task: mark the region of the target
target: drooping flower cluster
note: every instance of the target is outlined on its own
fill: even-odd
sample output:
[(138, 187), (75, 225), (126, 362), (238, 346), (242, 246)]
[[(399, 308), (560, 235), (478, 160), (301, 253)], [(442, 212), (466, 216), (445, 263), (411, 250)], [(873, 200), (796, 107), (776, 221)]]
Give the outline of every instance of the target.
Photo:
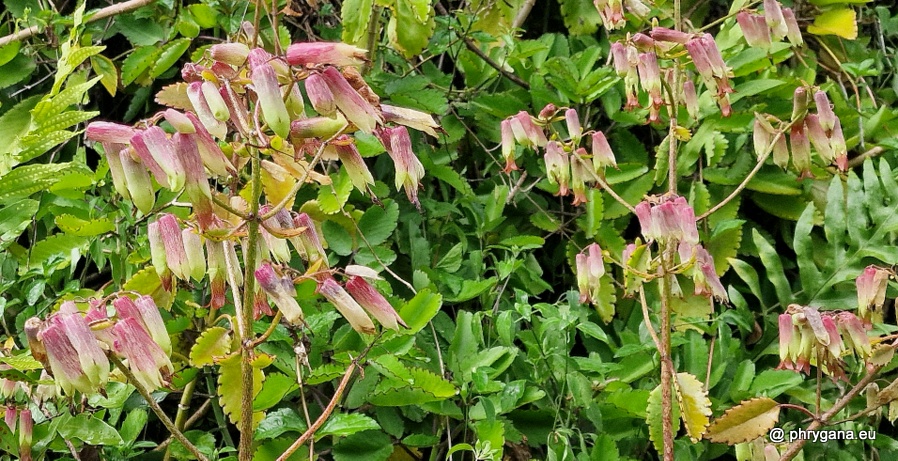
[(89, 395), (102, 391), (109, 378), (109, 363), (107, 352), (116, 354), (128, 367), (142, 386), (151, 390), (167, 386), (174, 369), (170, 360), (171, 342), (156, 304), (150, 296), (142, 296), (134, 300), (121, 295), (112, 302), (116, 313), (109, 318), (106, 305), (100, 302), (92, 301), (86, 312), (81, 312), (73, 301), (62, 302), (59, 310), (43, 321), (34, 316), (25, 323), (25, 332), (34, 358), (42, 362), (64, 393), (71, 396), (76, 391)]
[[(368, 314), (374, 317), (386, 328), (398, 330), (400, 325), (407, 326), (399, 316), (386, 298), (382, 295), (361, 276), (353, 274), (348, 269), (349, 280), (342, 286), (329, 274), (319, 275), (318, 290), (349, 322), (353, 329), (361, 333), (372, 334), (376, 332)], [(304, 315), (302, 310), (295, 298), (296, 294), (294, 283), (290, 277), (278, 274), (277, 270), (269, 263), (263, 263), (255, 272), (255, 277), (263, 291), (275, 304), (288, 322), (297, 325), (302, 323)], [(365, 276), (376, 276), (376, 273), (366, 273)]]
[(792, 304), (787, 309), (785, 313), (779, 316), (780, 369), (787, 369), (808, 374), (812, 364), (819, 367), (834, 379), (847, 379), (845, 371), (846, 364), (842, 358), (845, 354), (856, 356), (858, 360), (862, 361), (871, 356), (871, 345), (863, 322), (852, 313), (844, 311), (819, 312), (817, 308)]
[[(695, 285), (694, 294), (712, 297), (722, 301), (728, 301), (727, 292), (721, 283), (715, 269), (713, 258), (703, 246), (699, 244), (699, 238), (694, 211), (682, 196), (661, 198), (659, 203), (642, 202), (635, 207), (636, 214), (639, 221), (643, 237), (649, 242), (655, 242), (676, 248), (681, 264), (687, 267), (685, 274), (691, 277)], [(630, 259), (625, 256), (624, 264)]]
[[(625, 40), (611, 44), (611, 54), (617, 75), (624, 79), (627, 101), (624, 108), (629, 109), (640, 107), (637, 91), (639, 87), (648, 94), (649, 104), (649, 123), (660, 122), (660, 107), (671, 102), (663, 93), (663, 81), (671, 82), (672, 73), (670, 69), (663, 69), (659, 64), (659, 57), (675, 58), (685, 48), (706, 87), (714, 93), (724, 116), (729, 116), (731, 112), (728, 94), (733, 92), (729, 79), (731, 74), (722, 57), (713, 37), (708, 34), (692, 34), (661, 27), (654, 27), (648, 35), (637, 33)], [(691, 117), (696, 117), (698, 104), (695, 83), (685, 78), (682, 87), (678, 88), (678, 100), (684, 103)]]
[[(505, 172), (518, 169), (515, 160), (516, 145), (520, 144), (526, 147), (535, 149), (539, 147), (545, 147), (544, 159), (547, 177), (550, 183), (558, 187), (557, 196), (565, 196), (572, 190), (574, 194), (574, 206), (587, 201), (586, 189), (590, 185), (596, 183), (598, 179), (604, 177), (605, 167), (616, 167), (615, 156), (603, 132), (599, 131), (583, 131), (577, 110), (568, 108), (560, 115), (561, 110), (550, 104), (543, 109), (535, 119), (524, 111), (501, 121), (502, 152), (506, 163)], [(553, 129), (552, 123), (564, 120), (568, 136), (552, 136), (552, 141), (548, 141), (544, 128)], [(579, 146), (585, 138), (591, 145), (591, 151)]]
[(772, 43), (779, 41), (786, 37), (793, 46), (802, 46), (803, 40), (794, 13), (790, 8), (782, 8), (777, 0), (764, 0), (764, 14), (754, 14), (747, 11), (742, 11), (737, 14), (737, 21), (749, 46), (769, 50)]
[[(799, 172), (801, 178), (813, 177), (811, 170), (811, 145), (826, 165), (835, 164), (840, 171), (846, 171), (848, 166), (847, 148), (840, 121), (834, 112), (826, 93), (820, 90), (815, 91), (813, 97), (817, 113), (808, 114), (809, 99), (807, 94), (814, 89), (799, 86), (794, 92), (791, 128), (789, 130), (789, 139), (791, 146), (791, 162), (794, 169)], [(776, 119), (769, 115), (756, 114), (753, 136), (755, 151), (760, 156), (769, 149), (773, 149), (773, 162), (782, 168), (787, 168), (790, 159), (789, 150), (786, 146), (785, 136), (770, 123)]]

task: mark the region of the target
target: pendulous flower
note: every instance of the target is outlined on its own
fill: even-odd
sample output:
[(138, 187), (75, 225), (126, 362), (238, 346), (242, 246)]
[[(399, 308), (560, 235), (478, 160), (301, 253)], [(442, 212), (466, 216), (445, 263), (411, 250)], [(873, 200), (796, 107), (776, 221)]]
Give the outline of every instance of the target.
[(372, 286), (363, 278), (357, 276), (352, 276), (345, 284), (345, 288), (350, 295), (372, 316), (386, 328), (399, 331), (399, 326), (408, 327), (405, 323), (386, 299)]
[(325, 297), (347, 320), (355, 331), (360, 333), (371, 334), (377, 333), (374, 325), (361, 306), (332, 277), (328, 276), (319, 282), (318, 287), (319, 293)]

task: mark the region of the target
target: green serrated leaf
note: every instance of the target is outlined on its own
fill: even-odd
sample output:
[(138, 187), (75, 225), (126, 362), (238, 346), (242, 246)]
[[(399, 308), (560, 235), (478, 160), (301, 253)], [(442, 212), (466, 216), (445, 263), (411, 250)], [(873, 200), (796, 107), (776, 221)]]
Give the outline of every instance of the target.
[(415, 334), (426, 326), (437, 313), (440, 309), (442, 305), (442, 295), (431, 293), (430, 289), (424, 289), (420, 291), (400, 309), (399, 314), (408, 326), (408, 330), (403, 330), (408, 334)]
[(79, 254), (86, 248), (89, 242), (88, 238), (70, 235), (59, 234), (48, 237), (36, 243), (31, 249), (30, 255), (26, 253), (27, 261), (23, 261), (23, 265), (19, 270), (24, 270), (31, 268), (40, 267), (46, 263), (52, 258), (62, 256), (66, 260), (71, 261), (71, 256), (73, 252)]
[(756, 229), (752, 229), (752, 239), (758, 249), (760, 258), (763, 263), (767, 273), (767, 277), (774, 286), (780, 305), (785, 306), (793, 301), (792, 294), (792, 290), (784, 272), (779, 253), (775, 249)]
[(678, 404), (688, 434), (694, 443), (698, 442), (703, 436), (710, 421), (711, 411), (711, 404), (703, 385), (696, 377), (688, 373), (682, 372), (677, 374), (674, 382)]
[(714, 230), (706, 245), (706, 248), (713, 258), (715, 265), (715, 270), (718, 276), (722, 276), (729, 267), (729, 258), (735, 258), (742, 241), (742, 227), (745, 222), (744, 220), (733, 220), (720, 223)]
[(779, 414), (779, 407), (776, 401), (769, 398), (759, 398), (741, 402), (743, 403), (731, 408), (723, 415), (715, 420), (708, 429), (708, 439), (714, 442), (732, 445), (753, 440), (766, 434), (776, 424)]
[(231, 342), (230, 333), (227, 329), (220, 327), (210, 327), (205, 330), (197, 339), (190, 351), (189, 357), (191, 365), (197, 367), (215, 364), (216, 359), (224, 356), (231, 352)]
[(154, 46), (137, 47), (122, 63), (121, 74), (122, 85), (127, 86), (136, 81), (154, 64), (158, 55), (162, 53), (162, 49)]
[(572, 35), (587, 35), (595, 33), (602, 22), (597, 9), (590, 0), (563, 0), (560, 1), (561, 7), (561, 12), (565, 25)]
[(309, 375), (303, 377), (303, 382), (309, 384), (314, 385), (324, 383), (340, 377), (345, 374), (347, 366), (343, 364), (333, 363), (327, 363), (329, 364), (324, 364), (313, 369)]
[[(662, 418), (663, 413), (662, 408), (661, 388), (660, 384), (654, 388), (649, 395), (648, 402), (646, 409), (646, 422), (649, 428), (649, 437), (658, 453), (663, 453)], [(671, 406), (672, 417), (671, 418), (673, 425), (672, 430), (674, 434), (679, 431), (680, 425), (680, 411), (677, 399), (672, 399)]]
[(91, 119), (99, 115), (101, 112), (91, 111), (66, 111), (41, 121), (39, 125), (33, 131), (39, 135), (43, 135), (57, 131), (64, 130), (77, 124)]
[(67, 141), (77, 134), (71, 131), (61, 130), (49, 133), (37, 134), (30, 134), (21, 139), (19, 146), (21, 150), (14, 154), (18, 163), (26, 162), (35, 158), (47, 152), (51, 149)]
[(333, 183), (329, 186), (320, 186), (318, 193), (318, 201), (320, 210), (326, 214), (334, 214), (339, 212), (348, 199), (353, 187), (351, 180), (344, 170), (337, 174), (331, 175)]
[(0, 363), (3, 363), (18, 371), (28, 371), (42, 369), (43, 365), (29, 354), (21, 354), (5, 357), (0, 357)]
[(47, 95), (31, 111), (33, 125), (39, 125), (44, 121), (62, 112), (71, 105), (76, 104), (82, 101), (89, 90), (99, 81), (101, 77), (96, 77), (88, 81), (79, 84), (67, 86), (64, 90), (53, 96)]
[(392, 46), (408, 58), (419, 54), (425, 49), (434, 31), (435, 25), (433, 14), (428, 14), (426, 19), (420, 18), (418, 14), (420, 3), (427, 4), (426, 8), (431, 9), (428, 0), (409, 0), (396, 2), (391, 5), (392, 14), (387, 26), (387, 36)]
[(154, 79), (160, 76), (175, 64), (178, 60), (187, 50), (191, 44), (191, 40), (187, 38), (182, 38), (173, 41), (164, 46), (149, 71), (149, 78)]
[(375, 206), (367, 209), (358, 222), (358, 226), (359, 230), (369, 245), (376, 246), (386, 241), (395, 230), (397, 225), (399, 214), (399, 209), (398, 204), (394, 201), (387, 201), (382, 208)]
[(372, 417), (358, 413), (337, 413), (332, 415), (324, 424), (315, 435), (317, 440), (329, 435), (336, 436), (347, 436), (358, 432), (375, 429), (380, 429), (380, 425)]
[(10, 204), (0, 209), (0, 250), (4, 249), (16, 240), (21, 233), (28, 227), (37, 212), (39, 208), (39, 201), (28, 199), (23, 199)]
[(363, 43), (368, 30), (369, 20), (372, 12), (373, 0), (345, 0), (342, 5), (341, 12), (343, 29), (342, 34), (342, 41), (349, 44), (357, 45), (368, 44)]
[(91, 445), (98, 445), (119, 446), (123, 442), (121, 437), (115, 429), (101, 419), (86, 413), (80, 413), (75, 416), (68, 418), (56, 428), (60, 436), (66, 439), (76, 439)]
[(94, 72), (100, 76), (100, 82), (110, 95), (110, 96), (114, 97), (117, 91), (119, 78), (117, 69), (112, 60), (102, 55), (95, 55), (90, 58), (91, 66)]
[[(219, 403), (233, 424), (238, 424), (241, 419), (241, 405), (243, 389), (241, 367), (241, 355), (236, 355), (220, 362), (218, 381), (218, 387)], [(263, 364), (270, 361), (270, 357), (258, 356), (253, 363), (253, 398), (261, 391), (264, 379), (264, 375), (261, 369)], [(264, 416), (264, 412), (256, 411), (253, 415), (253, 427), (257, 426)]]
[(398, 406), (419, 404), (447, 399), (455, 395), (457, 389), (450, 382), (431, 372), (420, 368), (408, 368), (412, 382), (386, 379), (379, 383), (368, 400), (371, 404), (386, 406)]
[(115, 230), (115, 225), (110, 218), (105, 217), (89, 220), (84, 220), (68, 214), (63, 214), (56, 217), (54, 221), (59, 228), (68, 234), (85, 237), (90, 237), (109, 232)]

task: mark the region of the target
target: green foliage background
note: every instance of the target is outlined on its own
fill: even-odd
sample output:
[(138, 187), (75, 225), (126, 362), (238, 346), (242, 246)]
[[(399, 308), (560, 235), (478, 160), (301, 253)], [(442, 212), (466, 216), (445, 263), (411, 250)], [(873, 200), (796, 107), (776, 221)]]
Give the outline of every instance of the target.
[[(302, 40), (345, 40), (375, 50), (366, 78), (384, 102), (436, 114), (444, 131), (437, 140), (412, 135), (426, 172), (419, 211), (392, 188), (392, 164), (382, 156), (371, 164), (381, 205), (353, 191), (345, 171), (328, 166), (335, 187), (301, 190), (297, 203), (318, 199), (316, 207), (301, 208), (322, 221), (332, 263), (370, 265), (387, 277), (381, 285), (411, 328), (385, 338), (369, 353), (364, 374), (354, 380), (338, 411), (315, 436), (314, 452), (335, 460), (478, 459), (655, 459), (645, 420), (650, 391), (658, 385), (659, 361), (636, 300), (624, 297), (619, 269), (610, 270), (598, 309), (578, 303), (572, 266), (574, 255), (594, 240), (614, 256), (639, 234), (634, 216), (598, 188), (580, 208), (554, 196), (539, 155), (518, 151), (519, 172), (505, 174), (498, 148), (500, 120), (521, 111), (536, 113), (548, 103), (578, 109), (585, 126), (606, 132), (620, 166), (606, 180), (631, 205), (667, 187), (666, 128), (646, 125), (644, 112), (623, 112), (623, 85), (609, 64), (609, 37), (591, 0), (540, 1), (516, 32), (512, 27), (525, 0), (432, 3), (426, 0), (277, 1), (277, 11), (260, 14), (260, 44), (271, 50)], [(857, 12), (858, 39), (808, 34), (801, 53), (776, 44), (769, 54), (747, 47), (733, 18), (715, 22), (749, 3), (683, 0), (681, 10), (695, 28), (709, 27), (734, 75), (733, 116), (722, 118), (710, 98), (701, 100), (701, 119), (682, 121), (692, 132), (677, 157), (678, 188), (700, 215), (732, 192), (756, 162), (749, 140), (755, 111), (789, 118), (794, 88), (806, 83), (826, 89), (845, 130), (852, 168), (845, 176), (819, 163), (806, 181), (771, 164), (763, 167), (738, 198), (703, 222), (700, 230), (733, 304), (711, 308), (703, 298), (687, 297), (675, 305), (674, 363), (705, 383), (715, 416), (746, 399), (762, 396), (811, 408), (817, 403), (817, 380), (775, 368), (778, 362), (777, 317), (790, 302), (841, 310), (856, 308), (854, 279), (867, 264), (898, 264), (896, 100), (898, 93), (898, 16), (883, 5), (816, 0), (797, 7), (803, 29), (828, 8), (850, 8)], [(0, 36), (36, 25), (43, 32), (0, 48), (0, 301), (3, 376), (35, 384), (40, 372), (25, 357), (24, 320), (53, 311), (60, 301), (128, 289), (148, 292), (160, 289), (150, 274), (145, 220), (114, 192), (105, 162), (81, 141), (85, 122), (100, 119), (132, 123), (155, 112), (154, 94), (179, 79), (179, 67), (230, 35), (256, 14), (254, 4), (227, 0), (162, 0), (100, 21), (83, 21), (72, 1), (4, 0)], [(308, 426), (299, 402), (305, 399), (314, 420), (350, 361), (366, 345), (336, 313), (320, 307), (312, 285), (297, 285), (299, 303), (307, 307), (309, 368), (297, 367), (292, 334), (280, 326), (260, 350), (274, 356), (253, 409), (266, 412), (256, 432), (256, 459), (274, 459)], [(66, 439), (82, 454), (99, 453), (104, 459), (163, 458), (154, 448), (168, 436), (132, 388), (116, 382), (103, 397), (52, 406), (35, 427), (35, 450), (50, 459), (70, 457)], [(192, 408), (211, 407), (186, 433), (208, 455), (223, 458), (233, 455), (236, 433), (214, 397), (229, 371), (184, 363), (169, 392), (156, 394), (173, 414), (185, 385), (197, 383)], [(876, 440), (806, 445), (804, 459), (889, 459), (898, 456), (898, 438), (888, 416), (877, 411), (835, 428), (879, 430)], [(190, 357), (219, 332), (205, 323), (204, 286), (182, 288), (163, 313), (179, 354)], [(706, 441), (692, 442), (682, 433), (675, 443), (678, 459), (733, 458), (734, 448)], [(843, 387), (824, 378), (819, 384), (824, 408), (842, 394)], [(778, 427), (806, 427), (805, 414), (783, 409)], [(670, 25), (672, 3), (658, 1), (652, 14), (663, 25)], [(377, 141), (358, 137), (365, 157), (381, 153)], [(0, 430), (0, 444), (15, 458), (15, 435)], [(877, 382), (882, 389), (897, 376), (891, 362)], [(896, 330), (892, 311), (876, 331), (888, 335)], [(169, 455), (188, 460), (191, 454), (174, 442)], [(645, 31), (650, 22), (635, 20), (625, 31)], [(866, 408), (862, 397), (848, 408), (850, 415)], [(521, 79), (523, 85), (506, 78), (496, 67)], [(89, 0), (87, 12), (108, 5)], [(65, 52), (62, 43), (78, 45), (78, 52)]]

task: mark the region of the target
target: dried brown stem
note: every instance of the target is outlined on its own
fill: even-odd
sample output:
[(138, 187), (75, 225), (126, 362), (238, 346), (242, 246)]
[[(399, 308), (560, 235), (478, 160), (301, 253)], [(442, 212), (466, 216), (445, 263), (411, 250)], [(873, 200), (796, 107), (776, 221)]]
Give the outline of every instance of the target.
[[(84, 23), (89, 23), (120, 14), (125, 13), (150, 4), (157, 0), (131, 0), (122, 3), (111, 5), (102, 9), (91, 15), (87, 15)], [(13, 42), (23, 40), (33, 36), (43, 31), (44, 26), (36, 25), (15, 33), (0, 38), (0, 47)]]

